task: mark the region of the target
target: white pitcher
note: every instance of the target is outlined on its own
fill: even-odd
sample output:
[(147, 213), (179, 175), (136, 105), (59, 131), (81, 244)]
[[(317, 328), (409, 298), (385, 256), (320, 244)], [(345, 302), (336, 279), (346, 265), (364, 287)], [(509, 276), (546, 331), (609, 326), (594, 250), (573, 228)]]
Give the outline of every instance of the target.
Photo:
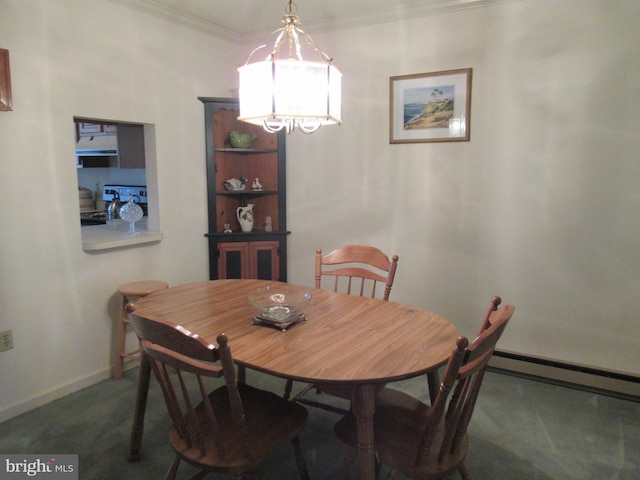
[(254, 204), (247, 204), (246, 206), (242, 206), (237, 208), (237, 218), (241, 228), (242, 232), (251, 232), (253, 228), (254, 222), (254, 214), (253, 210)]

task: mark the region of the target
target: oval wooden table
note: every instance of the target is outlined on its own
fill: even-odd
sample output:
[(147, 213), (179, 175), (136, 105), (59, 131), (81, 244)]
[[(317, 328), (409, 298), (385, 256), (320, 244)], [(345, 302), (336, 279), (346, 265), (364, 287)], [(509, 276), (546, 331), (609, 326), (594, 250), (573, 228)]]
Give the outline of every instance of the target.
[[(309, 288), (313, 296), (305, 311), (306, 321), (296, 324), (284, 332), (271, 327), (251, 324), (251, 319), (257, 312), (247, 303), (246, 294), (253, 289), (278, 282), (255, 280), (216, 280), (172, 287), (152, 294), (137, 301), (136, 312), (144, 316), (158, 317), (187, 329), (213, 344), (219, 332), (227, 334), (235, 363), (239, 365), (283, 378), (312, 383), (333, 382), (357, 386), (352, 408), (358, 421), (360, 479), (375, 478), (375, 461), (372, 419), (375, 407), (375, 388), (386, 383), (426, 374), (431, 376), (431, 384), (437, 385), (437, 368), (446, 363), (459, 333), (452, 324), (437, 314), (410, 305)], [(131, 442), (131, 460), (139, 458), (150, 369), (144, 358), (141, 365), (137, 400)]]

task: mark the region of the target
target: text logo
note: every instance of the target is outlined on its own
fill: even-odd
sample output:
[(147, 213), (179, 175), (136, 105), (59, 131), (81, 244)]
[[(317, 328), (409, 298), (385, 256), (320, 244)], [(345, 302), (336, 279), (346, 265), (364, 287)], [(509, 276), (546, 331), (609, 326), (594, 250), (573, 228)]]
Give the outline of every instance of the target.
[(57, 455), (41, 454), (36, 455), (32, 454), (25, 455), (15, 454), (0, 454), (0, 480), (36, 479), (47, 480), (78, 480), (78, 455), (65, 454)]

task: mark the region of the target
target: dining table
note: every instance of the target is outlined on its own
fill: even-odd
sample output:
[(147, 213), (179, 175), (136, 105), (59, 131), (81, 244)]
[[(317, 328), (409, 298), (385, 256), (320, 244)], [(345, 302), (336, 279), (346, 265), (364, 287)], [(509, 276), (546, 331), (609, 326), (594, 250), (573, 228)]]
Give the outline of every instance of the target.
[[(459, 333), (456, 327), (440, 315), (418, 307), (396, 302), (301, 286), (311, 293), (311, 300), (304, 310), (305, 320), (283, 330), (251, 321), (259, 312), (246, 301), (249, 292), (268, 285), (277, 286), (278, 282), (247, 279), (229, 279), (204, 281), (176, 286), (153, 293), (139, 300), (134, 307), (138, 315), (165, 320), (215, 345), (217, 334), (226, 333), (235, 364), (240, 367), (291, 380), (315, 384), (334, 383), (352, 386), (355, 392), (351, 402), (352, 411), (356, 418), (358, 443), (357, 454), (360, 480), (375, 479), (375, 454), (373, 424), (376, 392), (387, 383), (423, 375), (427, 376), (432, 399), (439, 385), (438, 370), (448, 359)], [(142, 441), (144, 418), (151, 371), (148, 359), (142, 354), (133, 424), (130, 445), (130, 460), (138, 460)]]

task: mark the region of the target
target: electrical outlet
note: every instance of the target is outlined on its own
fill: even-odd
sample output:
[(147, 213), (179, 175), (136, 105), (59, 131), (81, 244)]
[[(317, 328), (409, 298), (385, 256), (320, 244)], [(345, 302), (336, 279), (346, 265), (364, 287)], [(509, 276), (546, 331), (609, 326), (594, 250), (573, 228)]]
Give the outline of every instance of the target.
[(14, 348), (13, 343), (12, 330), (6, 330), (1, 332), (0, 333), (0, 352), (6, 351)]

